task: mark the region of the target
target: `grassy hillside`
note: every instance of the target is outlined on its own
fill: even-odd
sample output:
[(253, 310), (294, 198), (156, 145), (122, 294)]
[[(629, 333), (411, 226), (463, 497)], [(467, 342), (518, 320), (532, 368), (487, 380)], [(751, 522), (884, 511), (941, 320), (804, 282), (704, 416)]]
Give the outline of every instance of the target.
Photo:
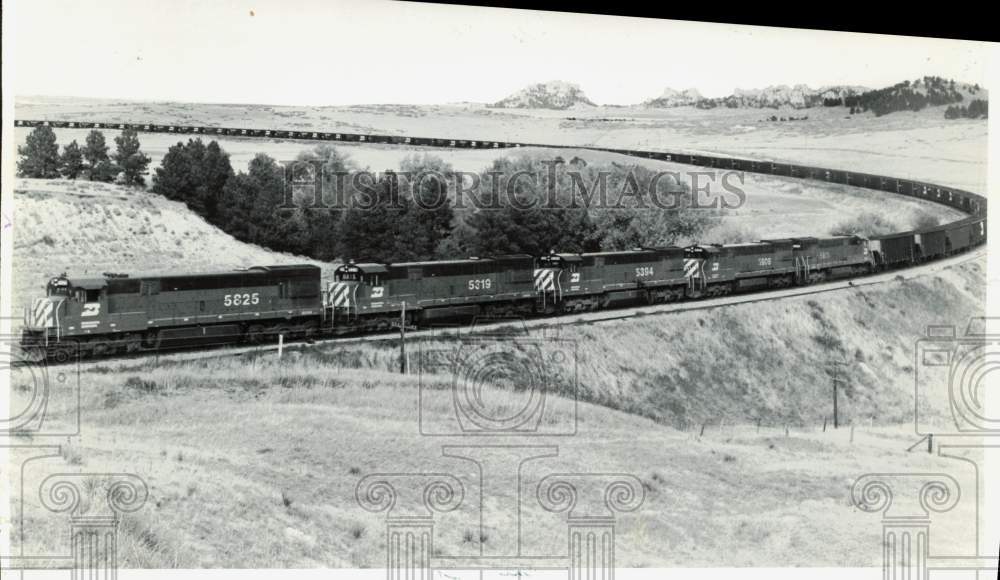
[[(828, 293), (823, 296), (652, 317), (623, 323), (563, 328), (558, 337), (578, 343), (580, 402), (576, 437), (528, 437), (522, 443), (559, 445), (559, 456), (534, 463), (524, 473), (529, 486), (550, 471), (626, 472), (642, 480), (647, 500), (638, 511), (620, 516), (617, 533), (619, 566), (878, 566), (881, 558), (879, 517), (851, 507), (849, 486), (861, 473), (890, 471), (946, 472), (966, 477), (960, 466), (931, 455), (904, 451), (917, 439), (907, 424), (907, 400), (912, 388), (912, 348), (927, 324), (961, 323), (981, 310), (984, 287), (983, 263), (974, 262), (917, 280)], [(384, 516), (363, 511), (354, 500), (354, 485), (369, 473), (443, 471), (456, 474), (474, 499), (477, 480), (468, 463), (442, 456), (440, 444), (504, 444), (507, 440), (420, 437), (417, 418), (419, 384), (448, 397), (452, 378), (446, 373), (404, 376), (383, 370), (396, 366), (395, 344), (320, 346), (276, 360), (274, 354), (184, 362), (124, 361), (90, 365), (82, 372), (84, 437), (66, 440), (59, 457), (30, 465), (25, 480), (29, 490), (48, 473), (68, 470), (136, 472), (150, 484), (149, 505), (124, 521), (122, 559), (125, 566), (232, 567), (376, 567), (384, 563)], [(498, 529), (478, 530), (472, 501), (438, 520), (434, 549), (443, 555), (469, 555), (497, 540)], [(29, 535), (14, 535), (12, 546), (26, 545), (27, 553), (67, 547), (65, 520), (42, 511), (31, 491), (23, 497)], [(540, 553), (560, 554), (566, 544), (564, 519), (539, 509), (528, 486), (523, 512), (525, 541)], [(935, 553), (950, 554), (967, 548), (971, 515), (965, 503), (935, 521)], [(848, 383), (841, 400), (845, 419), (858, 429), (822, 430), (822, 418), (829, 413), (830, 380), (822, 368), (833, 360), (846, 360)], [(499, 384), (481, 394), (497, 408), (511, 408), (523, 394)], [(447, 404), (425, 406), (425, 420), (445, 421), (455, 413)], [(555, 397), (549, 421), (568, 422), (567, 398)], [(454, 341), (411, 344), (411, 351), (454, 346)], [(568, 372), (559, 366), (553, 384), (567, 394)], [(486, 501), (485, 513), (502, 519), (498, 502)], [(71, 418), (53, 411), (53, 426)], [(16, 388), (28, 378), (15, 376)]]
[(102, 272), (173, 271), (200, 271), (266, 264), (311, 263), (328, 266), (305, 258), (277, 253), (238, 241), (209, 224), (180, 203), (167, 200), (161, 196), (107, 184), (78, 181), (19, 179), (15, 186), (13, 220), (16, 224), (13, 257), (14, 316), (20, 315), (20, 307), (36, 295), (43, 294), (47, 279), (63, 272), (78, 276), (99, 276)]
[[(914, 342), (926, 336), (928, 325), (956, 325), (963, 333), (970, 316), (983, 316), (986, 285), (985, 264), (977, 259), (930, 276), (783, 300), (660, 315), (587, 325), (573, 325), (557, 328), (557, 339), (575, 344), (578, 392), (587, 401), (642, 416), (679, 428), (695, 428), (703, 424), (764, 422), (773, 425), (818, 425), (831, 416), (831, 388), (834, 363), (841, 363), (840, 377), (847, 381), (841, 397), (840, 418), (860, 423), (885, 424), (906, 421), (912, 416)], [(347, 345), (325, 350), (324, 358), (338, 366), (392, 370), (398, 365), (396, 341), (392, 339), (382, 344)], [(571, 366), (565, 365), (559, 376), (572, 376)], [(568, 389), (567, 380), (561, 380), (558, 388)]]

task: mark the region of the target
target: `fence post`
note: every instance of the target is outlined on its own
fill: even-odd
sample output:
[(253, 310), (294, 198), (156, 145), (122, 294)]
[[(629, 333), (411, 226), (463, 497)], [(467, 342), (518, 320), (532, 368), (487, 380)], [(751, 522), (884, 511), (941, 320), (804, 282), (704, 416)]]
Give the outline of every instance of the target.
[(283, 334), (279, 334), (278, 349), (278, 357), (279, 361), (282, 357), (283, 351)]
[(824, 434), (826, 432), (827, 424), (827, 419), (828, 418), (824, 417), (823, 430)]

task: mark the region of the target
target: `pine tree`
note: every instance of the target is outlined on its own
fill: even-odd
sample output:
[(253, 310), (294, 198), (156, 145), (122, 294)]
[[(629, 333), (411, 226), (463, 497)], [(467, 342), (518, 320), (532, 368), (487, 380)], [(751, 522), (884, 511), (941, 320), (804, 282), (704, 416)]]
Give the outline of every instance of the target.
[(190, 139), (186, 144), (179, 142), (169, 148), (162, 160), (160, 167), (156, 168), (154, 173), (152, 191), (160, 194), (169, 199), (190, 202), (197, 183), (197, 179), (194, 173), (193, 164), (200, 163), (204, 153), (204, 145), (200, 139)]
[(412, 227), (412, 223), (404, 223), (404, 218), (411, 205), (410, 200), (400, 194), (398, 175), (389, 171), (376, 182), (362, 191), (361, 205), (352, 207), (345, 212), (342, 225), (340, 246), (344, 258), (371, 261), (407, 261), (415, 257), (409, 245), (409, 241), (403, 233), (403, 226)]
[(407, 213), (403, 234), (414, 254), (414, 258), (422, 260), (448, 256), (439, 256), (439, 250), (451, 234), (453, 226), (454, 214), (451, 201), (452, 193), (448, 187), (455, 173), (453, 167), (438, 157), (426, 154), (409, 156), (403, 159), (400, 165), (401, 172), (406, 176), (404, 187), (412, 202)]
[(19, 176), (35, 178), (59, 178), (59, 151), (54, 131), (49, 126), (38, 126), (27, 136), (25, 145), (18, 147), (18, 153), (21, 157), (17, 163), (17, 172)]
[(88, 178), (94, 181), (107, 182), (113, 181), (116, 174), (117, 170), (111, 162), (108, 155), (108, 148), (103, 133), (97, 130), (93, 130), (88, 133), (83, 151), (83, 157), (86, 163)]
[(75, 180), (84, 170), (84, 166), (82, 152), (76, 140), (74, 140), (68, 145), (64, 146), (63, 154), (60, 159), (60, 170), (63, 176), (69, 179)]
[(125, 129), (120, 136), (116, 137), (116, 152), (113, 157), (116, 165), (122, 171), (124, 184), (130, 186), (141, 186), (145, 184), (144, 175), (151, 159), (141, 152), (137, 132), (133, 129)]
[(244, 241), (261, 245), (275, 250), (303, 254), (308, 253), (308, 227), (301, 213), (283, 208), (285, 188), (283, 168), (267, 155), (259, 154), (250, 162), (248, 173), (240, 172), (227, 182), (219, 199), (217, 221), (225, 231)]
[[(330, 145), (322, 144), (310, 151), (304, 152), (297, 157), (296, 161), (307, 164), (293, 169), (307, 169), (311, 171), (312, 189), (301, 188), (299, 196), (293, 200), (296, 210), (302, 212), (309, 231), (309, 255), (320, 260), (333, 260), (341, 255), (341, 226), (345, 206), (353, 191), (349, 179), (342, 177), (346, 174), (357, 170), (357, 166), (344, 154)], [(315, 187), (321, 187), (321, 203), (317, 204)], [(320, 176), (314, 175), (317, 169), (321, 172)]]
[(213, 139), (206, 148), (200, 169), (200, 183), (197, 191), (199, 200), (209, 221), (214, 221), (218, 211), (217, 206), (223, 189), (226, 183), (234, 174), (229, 155)]
[(211, 222), (216, 223), (219, 199), (227, 182), (234, 174), (229, 156), (214, 140), (206, 146), (200, 139), (189, 139), (187, 144), (180, 142), (170, 147), (161, 164), (155, 171), (152, 190), (170, 199), (184, 201), (188, 207)]
[(86, 162), (90, 167), (94, 167), (105, 161), (109, 161), (108, 150), (103, 133), (97, 130), (92, 130), (87, 136), (83, 153), (84, 158)]

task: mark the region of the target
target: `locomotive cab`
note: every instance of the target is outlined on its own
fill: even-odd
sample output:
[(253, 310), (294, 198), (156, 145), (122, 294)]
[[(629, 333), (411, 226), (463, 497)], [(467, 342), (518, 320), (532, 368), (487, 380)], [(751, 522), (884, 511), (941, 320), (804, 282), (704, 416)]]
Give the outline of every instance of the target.
[(70, 280), (64, 274), (50, 279), (46, 286), (46, 296), (34, 299), (30, 307), (24, 314), (23, 343), (46, 346), (51, 342), (58, 341), (64, 334), (91, 334), (100, 325), (102, 313), (108, 309), (102, 307), (106, 301), (105, 289), (108, 284), (104, 278)]
[[(573, 284), (580, 285), (582, 257), (576, 254), (558, 254), (553, 252), (547, 255), (538, 257), (534, 271), (534, 279), (535, 291), (543, 300), (547, 304), (550, 300), (557, 301), (561, 298), (564, 291), (571, 290)], [(565, 288), (564, 285), (570, 285)]]
[(47, 346), (50, 339), (57, 340), (61, 330), (61, 321), (65, 318), (66, 310), (66, 301), (71, 296), (73, 289), (64, 274), (50, 279), (46, 286), (46, 295), (34, 299), (29, 307), (25, 309), (24, 314), (22, 333), (22, 344), (34, 346)]
[(376, 263), (366, 263), (356, 264), (352, 261), (335, 269), (334, 280), (328, 285), (326, 306), (331, 309), (334, 318), (358, 316), (358, 301), (373, 298), (384, 298), (385, 288), (389, 272), (385, 265)]

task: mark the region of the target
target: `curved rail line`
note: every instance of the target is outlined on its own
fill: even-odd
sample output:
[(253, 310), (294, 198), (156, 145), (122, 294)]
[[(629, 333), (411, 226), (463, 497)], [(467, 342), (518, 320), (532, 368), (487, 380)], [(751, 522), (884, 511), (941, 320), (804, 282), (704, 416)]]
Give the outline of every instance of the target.
[[(967, 217), (930, 229), (937, 230), (950, 230), (977, 224), (981, 230), (980, 240), (985, 244), (985, 225), (988, 203), (984, 196), (973, 192), (926, 182), (851, 171), (762, 160), (667, 151), (634, 150), (580, 145), (560, 145), (489, 140), (410, 137), (397, 135), (269, 129), (196, 126), (191, 125), (58, 120), (14, 120), (15, 127), (29, 127), (48, 126), (53, 128), (118, 130), (131, 129), (141, 132), (226, 137), (277, 139), (460, 149), (508, 149), (526, 147), (561, 149), (579, 149), (614, 153), (628, 156), (711, 168), (781, 176), (854, 186), (893, 193), (942, 204), (965, 213)], [(608, 313), (589, 322), (598, 322), (630, 317), (636, 314)], [(698, 301), (688, 309), (712, 308), (721, 305), (714, 302), (722, 299)], [(835, 288), (816, 287), (793, 295), (828, 291)], [(219, 356), (225, 356), (253, 350), (240, 348), (235, 352), (228, 350), (220, 351)], [(899, 232), (872, 239), (886, 239), (915, 232)], [(568, 323), (588, 322), (570, 315), (565, 317)], [(553, 325), (551, 319), (540, 319), (541, 326)], [(775, 299), (787, 296), (779, 291), (771, 291)], [(372, 336), (371, 340), (386, 340), (385, 336)], [(353, 340), (346, 337), (328, 340)]]
[[(788, 288), (765, 292), (747, 293), (666, 304), (633, 306), (598, 311), (528, 319), (476, 321), (476, 325), (459, 328), (445, 327), (408, 331), (406, 337), (412, 340), (459, 337), (471, 333), (499, 332), (507, 328), (513, 331), (536, 329), (544, 331), (566, 325), (591, 325), (612, 324), (625, 320), (742, 305), (752, 304), (861, 288), (900, 279), (907, 280), (972, 261), (986, 254), (980, 249), (973, 252), (927, 263), (903, 270), (896, 270), (850, 279), (833, 280), (810, 286)], [(279, 348), (276, 343), (256, 345), (224, 345), (208, 350), (186, 349), (114, 357), (113, 361), (129, 368), (141, 366), (148, 357), (158, 357), (174, 363), (215, 358), (255, 356), (276, 352)], [(348, 345), (364, 343), (399, 343), (393, 332), (342, 336), (289, 342), (282, 348), (291, 352), (307, 352), (311, 349), (332, 345)], [(107, 358), (75, 362), (81, 369), (107, 364)], [(49, 362), (50, 367), (58, 366)]]
[(131, 129), (142, 132), (176, 134), (316, 141), (466, 149), (503, 149), (525, 147), (603, 151), (635, 157), (713, 168), (815, 180), (879, 190), (928, 200), (949, 206), (976, 217), (986, 217), (986, 197), (973, 192), (926, 182), (858, 172), (727, 156), (715, 156), (667, 151), (634, 150), (591, 146), (560, 145), (471, 139), (456, 139), (391, 135), (273, 129), (260, 129), (140, 123), (121, 123), (93, 121), (43, 120), (15, 120), (15, 127), (30, 127), (47, 126), (55, 128), (124, 130)]

